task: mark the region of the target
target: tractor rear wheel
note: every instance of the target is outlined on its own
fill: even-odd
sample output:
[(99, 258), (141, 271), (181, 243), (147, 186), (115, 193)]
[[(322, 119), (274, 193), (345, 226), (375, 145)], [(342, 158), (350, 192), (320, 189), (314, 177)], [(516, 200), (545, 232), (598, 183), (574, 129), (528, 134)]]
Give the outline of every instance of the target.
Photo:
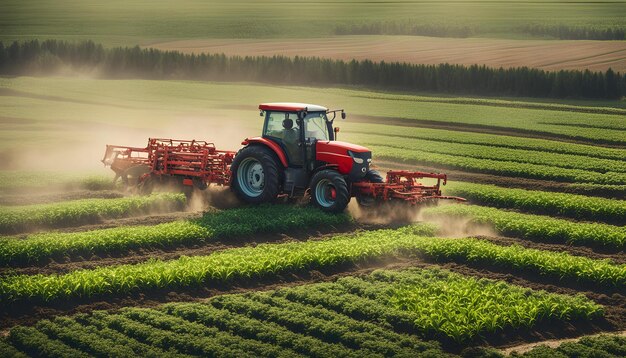
[(247, 203), (256, 204), (273, 201), (277, 197), (279, 190), (279, 179), (280, 175), (279, 168), (273, 154), (269, 149), (259, 146), (250, 146), (241, 150), (235, 157), (231, 166), (232, 180), (232, 187), (238, 198)]
[[(364, 177), (364, 181), (375, 183), (383, 183), (384, 179), (383, 178), (378, 171), (374, 170), (369, 170)], [(373, 207), (376, 203), (376, 201), (373, 197), (365, 196), (361, 196), (357, 195), (356, 200), (360, 207), (367, 208)]]
[(311, 181), (310, 189), (311, 201), (314, 205), (327, 212), (336, 213), (342, 212), (346, 207), (350, 200), (350, 196), (346, 182), (342, 175), (334, 170), (322, 170), (314, 175)]

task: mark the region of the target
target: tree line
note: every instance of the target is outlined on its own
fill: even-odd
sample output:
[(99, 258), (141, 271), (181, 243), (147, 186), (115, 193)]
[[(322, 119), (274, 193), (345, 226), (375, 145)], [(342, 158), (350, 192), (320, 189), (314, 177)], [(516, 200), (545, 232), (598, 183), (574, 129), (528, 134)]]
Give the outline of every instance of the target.
[(572, 70), (548, 71), (528, 67), (506, 68), (492, 68), (481, 65), (468, 66), (447, 64), (432, 65), (412, 64), (395, 62), (351, 61), (333, 60), (314, 57), (254, 56), (226, 56), (222, 54), (185, 54), (175, 51), (163, 51), (149, 48), (131, 47), (106, 48), (91, 41), (77, 43), (52, 40), (15, 42), (7, 46), (0, 42), (0, 75), (49, 75), (67, 71), (89, 72), (94, 75), (105, 78), (177, 79), (221, 81), (248, 81), (300, 85), (335, 85), (360, 86), (381, 89), (478, 95), (571, 98), (616, 99), (626, 95), (626, 76), (610, 69), (605, 72), (597, 72)]
[[(447, 24), (424, 24), (410, 20), (404, 21), (396, 21), (389, 21), (358, 23), (337, 25), (334, 31), (336, 35), (402, 35), (440, 37), (465, 38), (490, 32), (477, 26), (467, 26)], [(512, 28), (512, 32), (540, 37), (550, 37), (567, 40), (626, 40), (626, 27), (615, 26), (611, 27), (533, 24)]]
[(626, 40), (626, 28), (620, 27), (603, 27), (581, 26), (549, 25), (543, 25), (536, 24), (524, 26), (519, 28), (519, 32), (527, 33), (536, 36), (548, 36), (565, 40)]

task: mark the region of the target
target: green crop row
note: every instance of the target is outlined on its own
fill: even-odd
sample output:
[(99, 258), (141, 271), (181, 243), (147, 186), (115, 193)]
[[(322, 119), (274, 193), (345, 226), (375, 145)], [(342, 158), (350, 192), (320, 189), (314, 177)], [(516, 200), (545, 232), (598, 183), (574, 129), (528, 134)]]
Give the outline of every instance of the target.
[(275, 232), (285, 232), (316, 227), (322, 225), (326, 227), (348, 223), (351, 219), (347, 214), (331, 215), (311, 207), (296, 208), (284, 205), (275, 205), (232, 209), (218, 212), (208, 212), (200, 219), (159, 224), (152, 226), (130, 226), (90, 231), (70, 233), (43, 233), (31, 235), (21, 241), (13, 238), (0, 239), (0, 265), (26, 264), (60, 256), (88, 255), (121, 252), (137, 248), (162, 248), (188, 244), (200, 244), (214, 239), (255, 235), (260, 233)]
[(381, 134), (387, 135), (387, 140), (378, 144), (390, 143), (392, 138), (394, 144), (400, 138), (417, 139), (449, 143), (471, 144), (489, 146), (498, 151), (502, 148), (518, 149), (539, 152), (545, 152), (566, 154), (622, 161), (626, 156), (626, 150), (558, 141), (542, 139), (481, 133), (456, 131), (419, 127), (394, 126), (390, 125), (358, 123), (357, 125), (346, 123), (345, 135), (353, 142), (359, 143), (360, 139), (372, 138), (362, 135)]
[(450, 205), (426, 209), (423, 213), (426, 218), (436, 216), (450, 216), (471, 218), (470, 223), (487, 224), (494, 227), (500, 234), (537, 241), (574, 244), (595, 247), (600, 247), (618, 251), (626, 249), (626, 227), (622, 227), (596, 223), (580, 223), (538, 215), (524, 214), (486, 207), (467, 205)]
[(602, 307), (582, 296), (574, 297), (540, 292), (496, 281), (467, 277), (441, 270), (428, 270), (412, 269), (404, 271), (393, 271), (381, 270), (363, 278), (350, 277), (342, 278), (333, 283), (324, 283), (281, 290), (275, 294), (294, 301), (327, 308), (354, 317), (362, 317), (369, 321), (386, 322), (397, 330), (417, 331), (428, 337), (448, 338), (458, 342), (469, 340), (483, 334), (495, 333), (506, 329), (528, 327), (550, 320), (590, 319), (602, 315)]
[(402, 161), (413, 164), (424, 165), (435, 165), (475, 172), (486, 173), (504, 176), (529, 178), (576, 183), (591, 183), (617, 185), (626, 185), (626, 173), (607, 172), (601, 173), (577, 169), (561, 168), (536, 164), (473, 158), (460, 155), (439, 154), (416, 149), (411, 150), (380, 145), (370, 146), (376, 158), (394, 161)]
[(511, 357), (540, 358), (544, 357), (563, 358), (596, 358), (600, 357), (613, 358), (626, 357), (626, 337), (617, 335), (611, 335), (605, 334), (597, 336), (584, 337), (577, 341), (573, 342), (566, 342), (561, 344), (555, 348), (551, 348), (545, 345), (541, 345), (529, 351), (522, 354), (513, 353)]
[(360, 135), (355, 142), (365, 145), (382, 146), (398, 149), (416, 150), (431, 153), (446, 154), (481, 159), (488, 159), (500, 161), (536, 164), (553, 167), (582, 170), (602, 173), (611, 172), (626, 173), (626, 163), (623, 159), (619, 160), (596, 158), (592, 159), (584, 155), (575, 155), (522, 149), (502, 148), (495, 148), (490, 144), (479, 145), (475, 144), (457, 143), (424, 139), (394, 137), (392, 141), (389, 136), (381, 135)]
[(520, 210), (536, 214), (542, 214), (562, 216), (575, 219), (604, 222), (618, 224), (626, 224), (626, 201), (584, 196), (575, 194), (538, 191), (500, 187), (492, 185), (456, 182), (451, 182), (445, 188), (446, 195), (462, 196), (473, 203), (482, 205)]
[(219, 251), (207, 256), (184, 257), (169, 261), (152, 261), (136, 264), (103, 267), (87, 270), (79, 270), (64, 274), (7, 276), (0, 279), (0, 302), (32, 300), (53, 300), (63, 298), (125, 293), (133, 291), (170, 287), (185, 287), (205, 285), (209, 282), (223, 283), (238, 279), (260, 278), (282, 272), (288, 272), (327, 267), (398, 255), (422, 254), (437, 260), (448, 260), (489, 265), (527, 271), (559, 279), (573, 279), (593, 284), (623, 288), (626, 284), (626, 265), (617, 265), (607, 260), (598, 260), (556, 252), (528, 249), (515, 245), (506, 247), (475, 239), (450, 239), (415, 236), (416, 227), (408, 227), (395, 230), (383, 230), (338, 236), (328, 240), (263, 245)]
[[(53, 352), (63, 355), (82, 356), (181, 356), (294, 357), (312, 356), (316, 357), (417, 356), (424, 354), (432, 356), (445, 356), (437, 342), (425, 342), (414, 336), (397, 333), (385, 327), (328, 310), (290, 301), (270, 294), (250, 295), (239, 295), (220, 296), (205, 303), (176, 303), (166, 305), (158, 309), (126, 308), (115, 314), (98, 311), (92, 313), (40, 321), (33, 327), (15, 327), (10, 332), (4, 350), (20, 351), (33, 355), (48, 355)], [(258, 299), (274, 299), (275, 304), (266, 304)]]
[(124, 308), (114, 314), (101, 311), (40, 321), (32, 327), (16, 327), (11, 329), (5, 341), (0, 341), (0, 351), (13, 355), (50, 356), (182, 356), (323, 357), (383, 357), (448, 356), (436, 341), (425, 341), (422, 337), (433, 337), (462, 342), (484, 334), (496, 333), (506, 329), (530, 327), (549, 321), (589, 320), (603, 315), (603, 308), (581, 295), (575, 297), (533, 290), (485, 279), (469, 278), (440, 269), (412, 269), (401, 271), (378, 270), (367, 276), (341, 278), (335, 282), (312, 284), (270, 291), (216, 296), (203, 303), (170, 303), (157, 308)]
[(70, 226), (97, 222), (102, 219), (112, 219), (135, 215), (141, 215), (153, 212), (164, 212), (183, 209), (186, 201), (184, 194), (159, 193), (148, 196), (139, 196), (111, 199), (86, 199), (56, 203), (22, 206), (0, 207), (0, 233), (13, 233), (41, 228)]

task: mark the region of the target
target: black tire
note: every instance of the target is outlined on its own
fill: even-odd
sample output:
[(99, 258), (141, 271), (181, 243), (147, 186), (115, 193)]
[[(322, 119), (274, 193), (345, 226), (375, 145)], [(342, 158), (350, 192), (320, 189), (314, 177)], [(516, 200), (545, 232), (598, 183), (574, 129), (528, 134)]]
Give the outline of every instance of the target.
[(364, 178), (364, 181), (368, 181), (374, 183), (383, 183), (384, 179), (383, 178), (379, 172), (375, 170), (369, 170), (366, 174)]
[[(231, 186), (237, 197), (244, 202), (252, 204), (257, 204), (274, 201), (279, 192), (279, 184), (281, 173), (276, 159), (274, 153), (267, 148), (260, 146), (248, 146), (240, 151), (235, 157), (231, 166)], [(244, 176), (248, 176), (247, 181)]]
[[(374, 170), (369, 170), (366, 174), (363, 181), (374, 183), (383, 183), (384, 179), (383, 178), (378, 171)], [(369, 208), (373, 207), (376, 203), (375, 199), (371, 197), (363, 197), (356, 195), (356, 199), (359, 206), (365, 208)]]
[(326, 169), (316, 173), (311, 180), (310, 189), (311, 202), (317, 207), (326, 212), (337, 213), (344, 211), (350, 200), (350, 194), (345, 180), (341, 174), (334, 170), (330, 170)]

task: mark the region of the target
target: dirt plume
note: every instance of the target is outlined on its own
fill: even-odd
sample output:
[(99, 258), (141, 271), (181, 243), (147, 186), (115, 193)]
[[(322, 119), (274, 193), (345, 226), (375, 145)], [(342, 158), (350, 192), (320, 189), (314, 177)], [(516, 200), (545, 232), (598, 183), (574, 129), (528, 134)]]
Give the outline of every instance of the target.
[(352, 200), (348, 207), (348, 211), (359, 223), (374, 224), (383, 224), (387, 225), (398, 224), (407, 224), (420, 221), (419, 208), (415, 206), (411, 206), (403, 203), (389, 202), (381, 203), (375, 202), (369, 207), (365, 207), (358, 204), (356, 200)]
[[(420, 222), (424, 222), (436, 224), (439, 228), (437, 234), (441, 236), (452, 237), (483, 236), (498, 236), (492, 227), (474, 222), (468, 218), (461, 218), (446, 216), (442, 216), (432, 217), (423, 215), (423, 209), (433, 205), (411, 205), (401, 202), (374, 203), (372, 207), (362, 207), (354, 200), (348, 205), (348, 211), (359, 223), (368, 224), (391, 225), (402, 225)], [(436, 205), (451, 205), (447, 203), (440, 203)]]
[(446, 216), (440, 216), (438, 217), (429, 217), (426, 219), (421, 220), (423, 221), (433, 223), (439, 227), (439, 235), (449, 237), (487, 236), (498, 236), (494, 229), (488, 225), (477, 223), (468, 218), (462, 218)]
[(242, 204), (233, 192), (228, 187), (211, 185), (204, 190), (194, 189), (188, 200), (188, 211), (206, 211), (212, 208), (221, 209), (229, 209), (237, 207)]

